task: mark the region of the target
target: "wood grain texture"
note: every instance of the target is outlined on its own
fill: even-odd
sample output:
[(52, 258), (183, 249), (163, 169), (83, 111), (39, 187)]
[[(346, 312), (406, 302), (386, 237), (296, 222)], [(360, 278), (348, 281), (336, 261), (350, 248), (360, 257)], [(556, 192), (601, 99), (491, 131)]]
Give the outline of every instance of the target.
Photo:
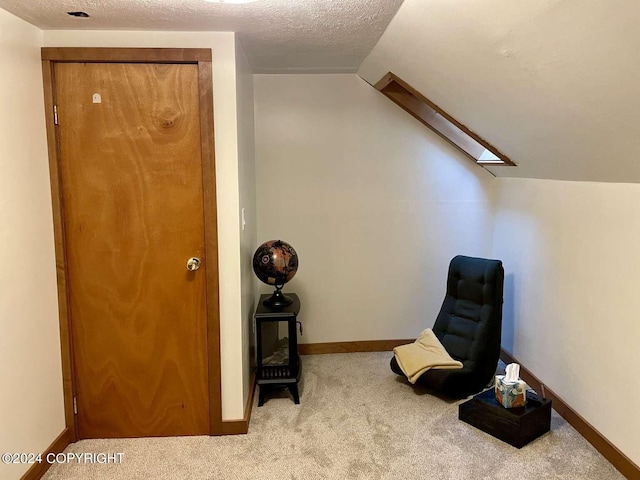
[[(515, 166), (514, 162), (508, 157), (464, 125), (459, 122), (404, 81), (390, 72), (373, 86), (395, 103), (437, 134), (459, 149), (480, 166)], [(477, 162), (480, 156), (487, 148), (501, 158), (502, 162), (491, 162), (487, 161)]]
[[(592, 445), (617, 469), (628, 479), (640, 480), (640, 467), (637, 465), (610, 442), (591, 425), (556, 394), (551, 390), (545, 386), (544, 389), (546, 398), (551, 399), (553, 403), (553, 408), (587, 440)], [(504, 363), (518, 363), (521, 367), (520, 373), (521, 377), (524, 381), (541, 395), (543, 383), (529, 370), (506, 350), (502, 349), (500, 357)]]
[(67, 48), (49, 47), (42, 47), (41, 52), (41, 59), (58, 62), (98, 62), (103, 63), (116, 62), (139, 63), (196, 63), (200, 61), (207, 62), (212, 62), (212, 54), (211, 49), (152, 48), (98, 48), (76, 47)]
[(396, 346), (413, 343), (416, 339), (399, 339), (397, 340), (386, 340), (364, 341), (340, 342), (317, 343), (311, 344), (298, 344), (298, 351), (300, 355), (330, 354), (335, 353), (375, 352), (380, 351), (392, 351)]
[(212, 79), (212, 64), (208, 62), (199, 62), (198, 66), (201, 148), (203, 189), (205, 245), (207, 268), (206, 272), (207, 278), (206, 296), (207, 300), (208, 332), (208, 365), (209, 387), (210, 433), (216, 435), (223, 433), (222, 424), (222, 410), (221, 399), (222, 395), (221, 372), (219, 297), (218, 239), (217, 222), (214, 132), (213, 94)]
[(244, 434), (248, 433), (256, 385), (256, 381), (255, 372), (252, 370), (250, 380), (250, 389), (245, 408), (243, 419), (237, 420), (226, 420), (222, 422), (222, 435), (231, 435)]
[[(189, 256), (204, 257), (204, 224), (198, 79), (197, 65), (56, 63), (55, 69), (59, 122), (59, 138), (63, 193), (67, 271), (78, 406), (78, 433), (80, 438), (207, 434), (210, 430), (207, 349), (206, 264), (198, 272), (187, 272), (185, 265)], [(92, 103), (93, 93), (101, 94), (102, 103)]]
[(58, 296), (62, 372), (63, 382), (65, 422), (73, 443), (78, 439), (73, 408), (74, 387), (73, 382), (74, 375), (72, 357), (72, 346), (70, 331), (66, 264), (65, 257), (63, 213), (61, 191), (61, 181), (59, 165), (59, 153), (53, 111), (54, 102), (53, 77), (53, 63), (44, 60), (42, 64), (45, 107), (45, 117), (47, 137), (52, 204), (52, 210), (54, 229), (54, 245), (56, 261), (57, 288)]
[(25, 474), (21, 478), (21, 480), (39, 480), (46, 472), (50, 467), (50, 465), (46, 460), (48, 454), (56, 454), (60, 453), (71, 443), (75, 441), (72, 432), (66, 427), (61, 434), (57, 437), (45, 452), (42, 452), (43, 463), (34, 463)]

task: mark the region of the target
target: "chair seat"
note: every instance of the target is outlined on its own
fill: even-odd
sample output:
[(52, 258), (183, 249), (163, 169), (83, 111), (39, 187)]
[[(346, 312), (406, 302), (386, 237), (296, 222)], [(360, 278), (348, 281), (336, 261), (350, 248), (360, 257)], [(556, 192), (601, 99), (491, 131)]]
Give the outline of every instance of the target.
[[(461, 399), (477, 393), (485, 388), (492, 379), (495, 370), (488, 375), (479, 375), (471, 369), (462, 367), (462, 369), (454, 370), (441, 370), (433, 369), (429, 370), (419, 377), (415, 384), (439, 392), (448, 397), (454, 399)], [(405, 376), (398, 364), (395, 356), (391, 358), (390, 365), (392, 371), (398, 375)]]

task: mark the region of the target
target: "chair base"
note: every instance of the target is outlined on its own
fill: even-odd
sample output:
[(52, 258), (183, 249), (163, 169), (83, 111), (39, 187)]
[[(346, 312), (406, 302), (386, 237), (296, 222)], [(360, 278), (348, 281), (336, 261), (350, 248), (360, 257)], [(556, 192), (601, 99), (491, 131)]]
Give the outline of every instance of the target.
[[(494, 368), (491, 373), (473, 371), (467, 368), (458, 370), (438, 369), (429, 370), (419, 377), (416, 384), (420, 386), (435, 390), (452, 399), (461, 399), (477, 393), (483, 390), (492, 378), (497, 366), (498, 360), (496, 359)], [(391, 370), (395, 373), (406, 378), (406, 376), (398, 364), (394, 355), (390, 362)]]

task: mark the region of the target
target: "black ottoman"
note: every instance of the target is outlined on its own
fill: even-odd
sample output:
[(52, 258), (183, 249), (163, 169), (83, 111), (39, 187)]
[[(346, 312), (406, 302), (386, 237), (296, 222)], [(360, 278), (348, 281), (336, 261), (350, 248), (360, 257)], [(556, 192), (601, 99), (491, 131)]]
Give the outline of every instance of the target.
[(543, 399), (532, 392), (527, 393), (527, 406), (512, 409), (508, 409), (499, 404), (495, 398), (494, 390), (490, 389), (475, 396), (470, 400), (459, 405), (459, 419), (517, 448), (521, 448), (532, 441), (550, 430), (550, 423), (552, 402), (548, 399)]

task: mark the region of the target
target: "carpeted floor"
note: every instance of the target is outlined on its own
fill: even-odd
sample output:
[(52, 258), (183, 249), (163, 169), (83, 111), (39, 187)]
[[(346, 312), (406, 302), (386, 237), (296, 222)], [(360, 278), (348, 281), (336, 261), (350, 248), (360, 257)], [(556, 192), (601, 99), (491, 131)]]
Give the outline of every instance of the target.
[(78, 479), (91, 480), (160, 479), (165, 480), (210, 479), (248, 480), (289, 479), (311, 480), (316, 479), (458, 479), (462, 480), (507, 478), (512, 479), (619, 479), (624, 478), (568, 424), (554, 412), (551, 432), (518, 450), (456, 419), (458, 402), (448, 402), (411, 387), (390, 371), (388, 365), (391, 353), (374, 353), (304, 356), (300, 406), (295, 404), (283, 393), (270, 396), (263, 407), (254, 406), (249, 435), (218, 437), (190, 437), (112, 440), (85, 440), (72, 445), (66, 450), (72, 452), (124, 452), (122, 463), (117, 465), (54, 465), (45, 476), (46, 480)]

